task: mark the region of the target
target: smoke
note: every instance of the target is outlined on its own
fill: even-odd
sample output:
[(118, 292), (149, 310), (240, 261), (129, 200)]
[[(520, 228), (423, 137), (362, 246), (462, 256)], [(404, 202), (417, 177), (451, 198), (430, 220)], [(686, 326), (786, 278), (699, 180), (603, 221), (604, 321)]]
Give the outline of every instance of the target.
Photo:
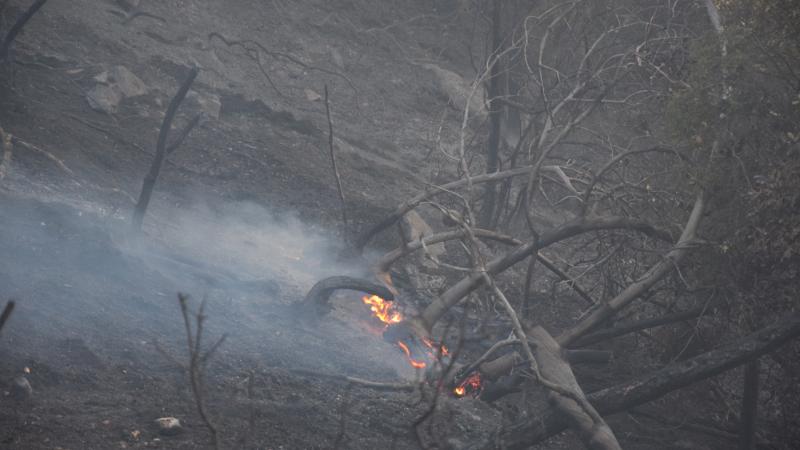
[[(317, 280), (332, 275), (367, 276), (366, 266), (338, 261), (340, 242), (323, 228), (302, 222), (294, 212), (277, 213), (252, 202), (213, 202), (197, 200), (181, 208), (168, 208), (163, 201), (145, 217), (145, 237), (132, 237), (127, 218), (90, 202), (46, 202), (39, 199), (0, 194), (0, 200), (4, 205), (0, 221), (0, 290), (1, 297), (18, 299), (18, 307), (3, 334), (4, 345), (55, 365), (70, 364), (69, 356), (58, 343), (81, 343), (101, 360), (113, 360), (143, 351), (138, 359), (161, 358), (152, 351), (154, 341), (182, 355), (183, 328), (176, 298), (177, 291), (191, 295), (195, 309), (205, 299), (208, 341), (227, 333), (226, 351), (259, 355), (258, 364), (308, 368), (325, 372), (393, 376), (397, 368), (403, 369), (402, 358), (377, 335), (371, 337), (375, 345), (354, 355), (351, 347), (365, 341), (366, 329), (346, 311), (334, 315), (310, 330), (297, 322), (292, 304), (300, 300)], [(345, 308), (361, 308), (359, 294), (344, 291), (335, 302)]]

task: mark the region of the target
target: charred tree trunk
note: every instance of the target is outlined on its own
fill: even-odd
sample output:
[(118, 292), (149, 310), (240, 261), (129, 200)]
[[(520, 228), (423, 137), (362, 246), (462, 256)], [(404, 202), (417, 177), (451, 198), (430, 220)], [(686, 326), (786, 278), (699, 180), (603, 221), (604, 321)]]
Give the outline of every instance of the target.
[(133, 214), (132, 223), (132, 230), (139, 231), (155, 185), (163, 163), (168, 151), (167, 142), (172, 123), (179, 107), (187, 94), (192, 84), (199, 73), (199, 68), (193, 68), (170, 103), (161, 126), (157, 142), (156, 153), (152, 162), (150, 170), (144, 179), (142, 189), (136, 206)]

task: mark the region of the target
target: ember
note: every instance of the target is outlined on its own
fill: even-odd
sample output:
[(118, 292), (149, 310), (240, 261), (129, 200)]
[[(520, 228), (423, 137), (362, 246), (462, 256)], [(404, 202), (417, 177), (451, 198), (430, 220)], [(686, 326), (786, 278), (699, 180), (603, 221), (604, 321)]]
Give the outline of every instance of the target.
[(454, 388), (453, 393), (458, 397), (463, 397), (469, 395), (476, 397), (479, 395), (482, 389), (482, 380), (479, 372), (474, 372), (458, 386)]

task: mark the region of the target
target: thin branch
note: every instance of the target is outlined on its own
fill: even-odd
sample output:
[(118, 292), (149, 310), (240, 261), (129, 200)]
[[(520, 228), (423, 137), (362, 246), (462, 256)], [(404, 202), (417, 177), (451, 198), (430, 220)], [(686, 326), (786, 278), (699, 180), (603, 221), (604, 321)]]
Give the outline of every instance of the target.
[(336, 182), (337, 190), (341, 205), (342, 223), (342, 235), (345, 240), (347, 240), (349, 227), (347, 215), (346, 204), (342, 186), (341, 177), (337, 165), (334, 142), (333, 128), (330, 109), (328, 85), (324, 85), (324, 102), (329, 133), (328, 136), (328, 141), (331, 163)]

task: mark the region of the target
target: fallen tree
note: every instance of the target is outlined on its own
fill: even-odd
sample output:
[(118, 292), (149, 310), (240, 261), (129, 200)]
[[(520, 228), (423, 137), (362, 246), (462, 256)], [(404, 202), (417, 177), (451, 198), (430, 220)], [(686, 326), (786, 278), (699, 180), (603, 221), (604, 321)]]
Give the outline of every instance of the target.
[[(689, 359), (669, 365), (659, 370), (633, 379), (621, 384), (588, 394), (587, 398), (600, 414), (609, 415), (625, 411), (661, 397), (669, 393), (733, 369), (776, 350), (791, 340), (800, 336), (800, 314), (794, 314), (781, 321), (724, 346)], [(552, 436), (566, 429), (568, 425), (561, 414), (554, 410), (540, 405), (532, 405), (536, 413), (535, 419), (517, 423), (506, 428), (501, 439), (506, 448), (527, 448)]]

